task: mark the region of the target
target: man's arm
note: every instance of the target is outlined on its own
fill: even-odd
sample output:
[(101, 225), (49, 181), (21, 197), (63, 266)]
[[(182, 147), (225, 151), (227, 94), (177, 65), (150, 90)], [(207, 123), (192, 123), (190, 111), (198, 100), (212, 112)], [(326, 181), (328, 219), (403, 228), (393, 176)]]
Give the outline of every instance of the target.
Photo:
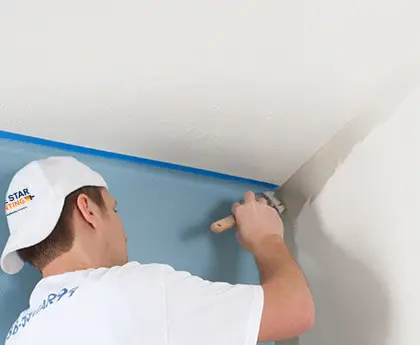
[(260, 342), (272, 341), (292, 338), (301, 334), (312, 328), (314, 321), (314, 306), (309, 289), (306, 283), (302, 273), (294, 261), (283, 240), (280, 236), (273, 235), (265, 239), (254, 254), (255, 258), (260, 274), (260, 280), (264, 293), (264, 303), (259, 334), (258, 338)]
[(259, 342), (266, 342), (292, 338), (299, 335), (312, 328), (314, 321), (314, 303), (304, 276), (286, 246), (283, 239), (283, 223), (275, 210), (267, 205), (264, 199), (256, 200), (253, 192), (247, 192), (245, 196), (243, 205), (236, 203), (233, 208), (238, 230), (238, 238), (244, 248), (253, 254), (260, 274), (260, 281), (264, 294), (264, 302), (258, 338)]
[(247, 192), (243, 204), (234, 204), (233, 209), (237, 226), (237, 237), (242, 246), (253, 254), (260, 273), (260, 285), (231, 284), (220, 282), (210, 282), (186, 272), (177, 271), (167, 266), (162, 267), (162, 287), (164, 287), (164, 298), (167, 338), (170, 343), (190, 344), (229, 345), (233, 344), (254, 345), (258, 342), (270, 342), (295, 337), (309, 329), (313, 325), (314, 311), (311, 295), (301, 272), (292, 258), (283, 241), (283, 224), (277, 212), (262, 200), (256, 200), (253, 192)]

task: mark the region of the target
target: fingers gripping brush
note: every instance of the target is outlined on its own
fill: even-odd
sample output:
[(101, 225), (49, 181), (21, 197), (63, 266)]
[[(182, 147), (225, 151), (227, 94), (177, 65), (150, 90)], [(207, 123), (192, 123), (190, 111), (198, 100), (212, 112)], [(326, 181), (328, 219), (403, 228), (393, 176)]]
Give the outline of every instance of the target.
[[(285, 208), (281, 201), (275, 196), (275, 192), (271, 191), (267, 191), (260, 193), (256, 194), (256, 199), (261, 198), (265, 199), (268, 205), (276, 209), (280, 216), (284, 212)], [(236, 226), (236, 218), (232, 215), (225, 218), (219, 220), (215, 222), (211, 225), (211, 231), (216, 233), (220, 233), (232, 228)]]

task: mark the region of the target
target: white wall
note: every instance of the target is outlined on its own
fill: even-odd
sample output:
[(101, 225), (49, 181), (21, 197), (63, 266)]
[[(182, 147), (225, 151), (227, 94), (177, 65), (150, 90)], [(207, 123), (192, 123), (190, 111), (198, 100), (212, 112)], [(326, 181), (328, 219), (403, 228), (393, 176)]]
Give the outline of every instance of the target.
[(386, 1), (380, 0), (363, 0), (345, 1), (329, 0), (263, 1), (223, 0), (206, 1), (82, 0), (68, 1), (44, 0), (36, 1), (0, 1), (0, 129), (32, 135), (264, 180), (281, 183), (318, 150), (333, 134), (358, 113), (386, 87), (419, 70), (420, 44), (419, 2), (413, 0)]
[(420, 237), (420, 181), (420, 90), (409, 92), (392, 112), (392, 116), (385, 123), (381, 123), (363, 140), (356, 139), (357, 144), (320, 191), (314, 175), (321, 176), (324, 165), (320, 154), (316, 163), (294, 181), (294, 195), (300, 197), (300, 208), (296, 200), (292, 204), (288, 220), (294, 223), (294, 240), (297, 257), (309, 280), (316, 302), (316, 324), (314, 329), (301, 337), (299, 345), (414, 345), (419, 343), (420, 303), (419, 251)]

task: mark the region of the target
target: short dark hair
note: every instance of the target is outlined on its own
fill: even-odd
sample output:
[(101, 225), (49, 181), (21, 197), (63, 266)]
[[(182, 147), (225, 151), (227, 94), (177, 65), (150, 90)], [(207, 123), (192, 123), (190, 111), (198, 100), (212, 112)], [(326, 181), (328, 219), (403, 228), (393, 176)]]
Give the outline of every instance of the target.
[(74, 240), (74, 232), (72, 220), (72, 216), (75, 209), (78, 196), (85, 193), (89, 198), (101, 208), (105, 208), (105, 202), (103, 198), (102, 192), (100, 187), (90, 186), (86, 186), (76, 190), (68, 195), (65, 200), (63, 208), (57, 223), (50, 235), (41, 242), (33, 246), (18, 250), (18, 255), (24, 262), (28, 262), (37, 269), (41, 270), (52, 261), (59, 256), (67, 252), (72, 248)]

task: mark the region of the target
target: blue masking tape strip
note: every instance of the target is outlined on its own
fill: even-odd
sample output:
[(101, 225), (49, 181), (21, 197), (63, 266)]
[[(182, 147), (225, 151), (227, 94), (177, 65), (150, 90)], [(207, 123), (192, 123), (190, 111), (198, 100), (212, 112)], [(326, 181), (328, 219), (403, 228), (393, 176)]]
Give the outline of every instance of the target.
[(40, 145), (63, 150), (84, 154), (88, 154), (107, 158), (120, 160), (153, 166), (161, 168), (165, 168), (204, 176), (245, 183), (253, 184), (264, 188), (268, 190), (273, 190), (278, 188), (280, 186), (266, 182), (220, 173), (202, 169), (185, 166), (159, 161), (123, 154), (102, 150), (85, 147), (51, 140), (34, 137), (10, 132), (0, 130), (0, 139), (5, 139), (23, 142), (31, 144)]

